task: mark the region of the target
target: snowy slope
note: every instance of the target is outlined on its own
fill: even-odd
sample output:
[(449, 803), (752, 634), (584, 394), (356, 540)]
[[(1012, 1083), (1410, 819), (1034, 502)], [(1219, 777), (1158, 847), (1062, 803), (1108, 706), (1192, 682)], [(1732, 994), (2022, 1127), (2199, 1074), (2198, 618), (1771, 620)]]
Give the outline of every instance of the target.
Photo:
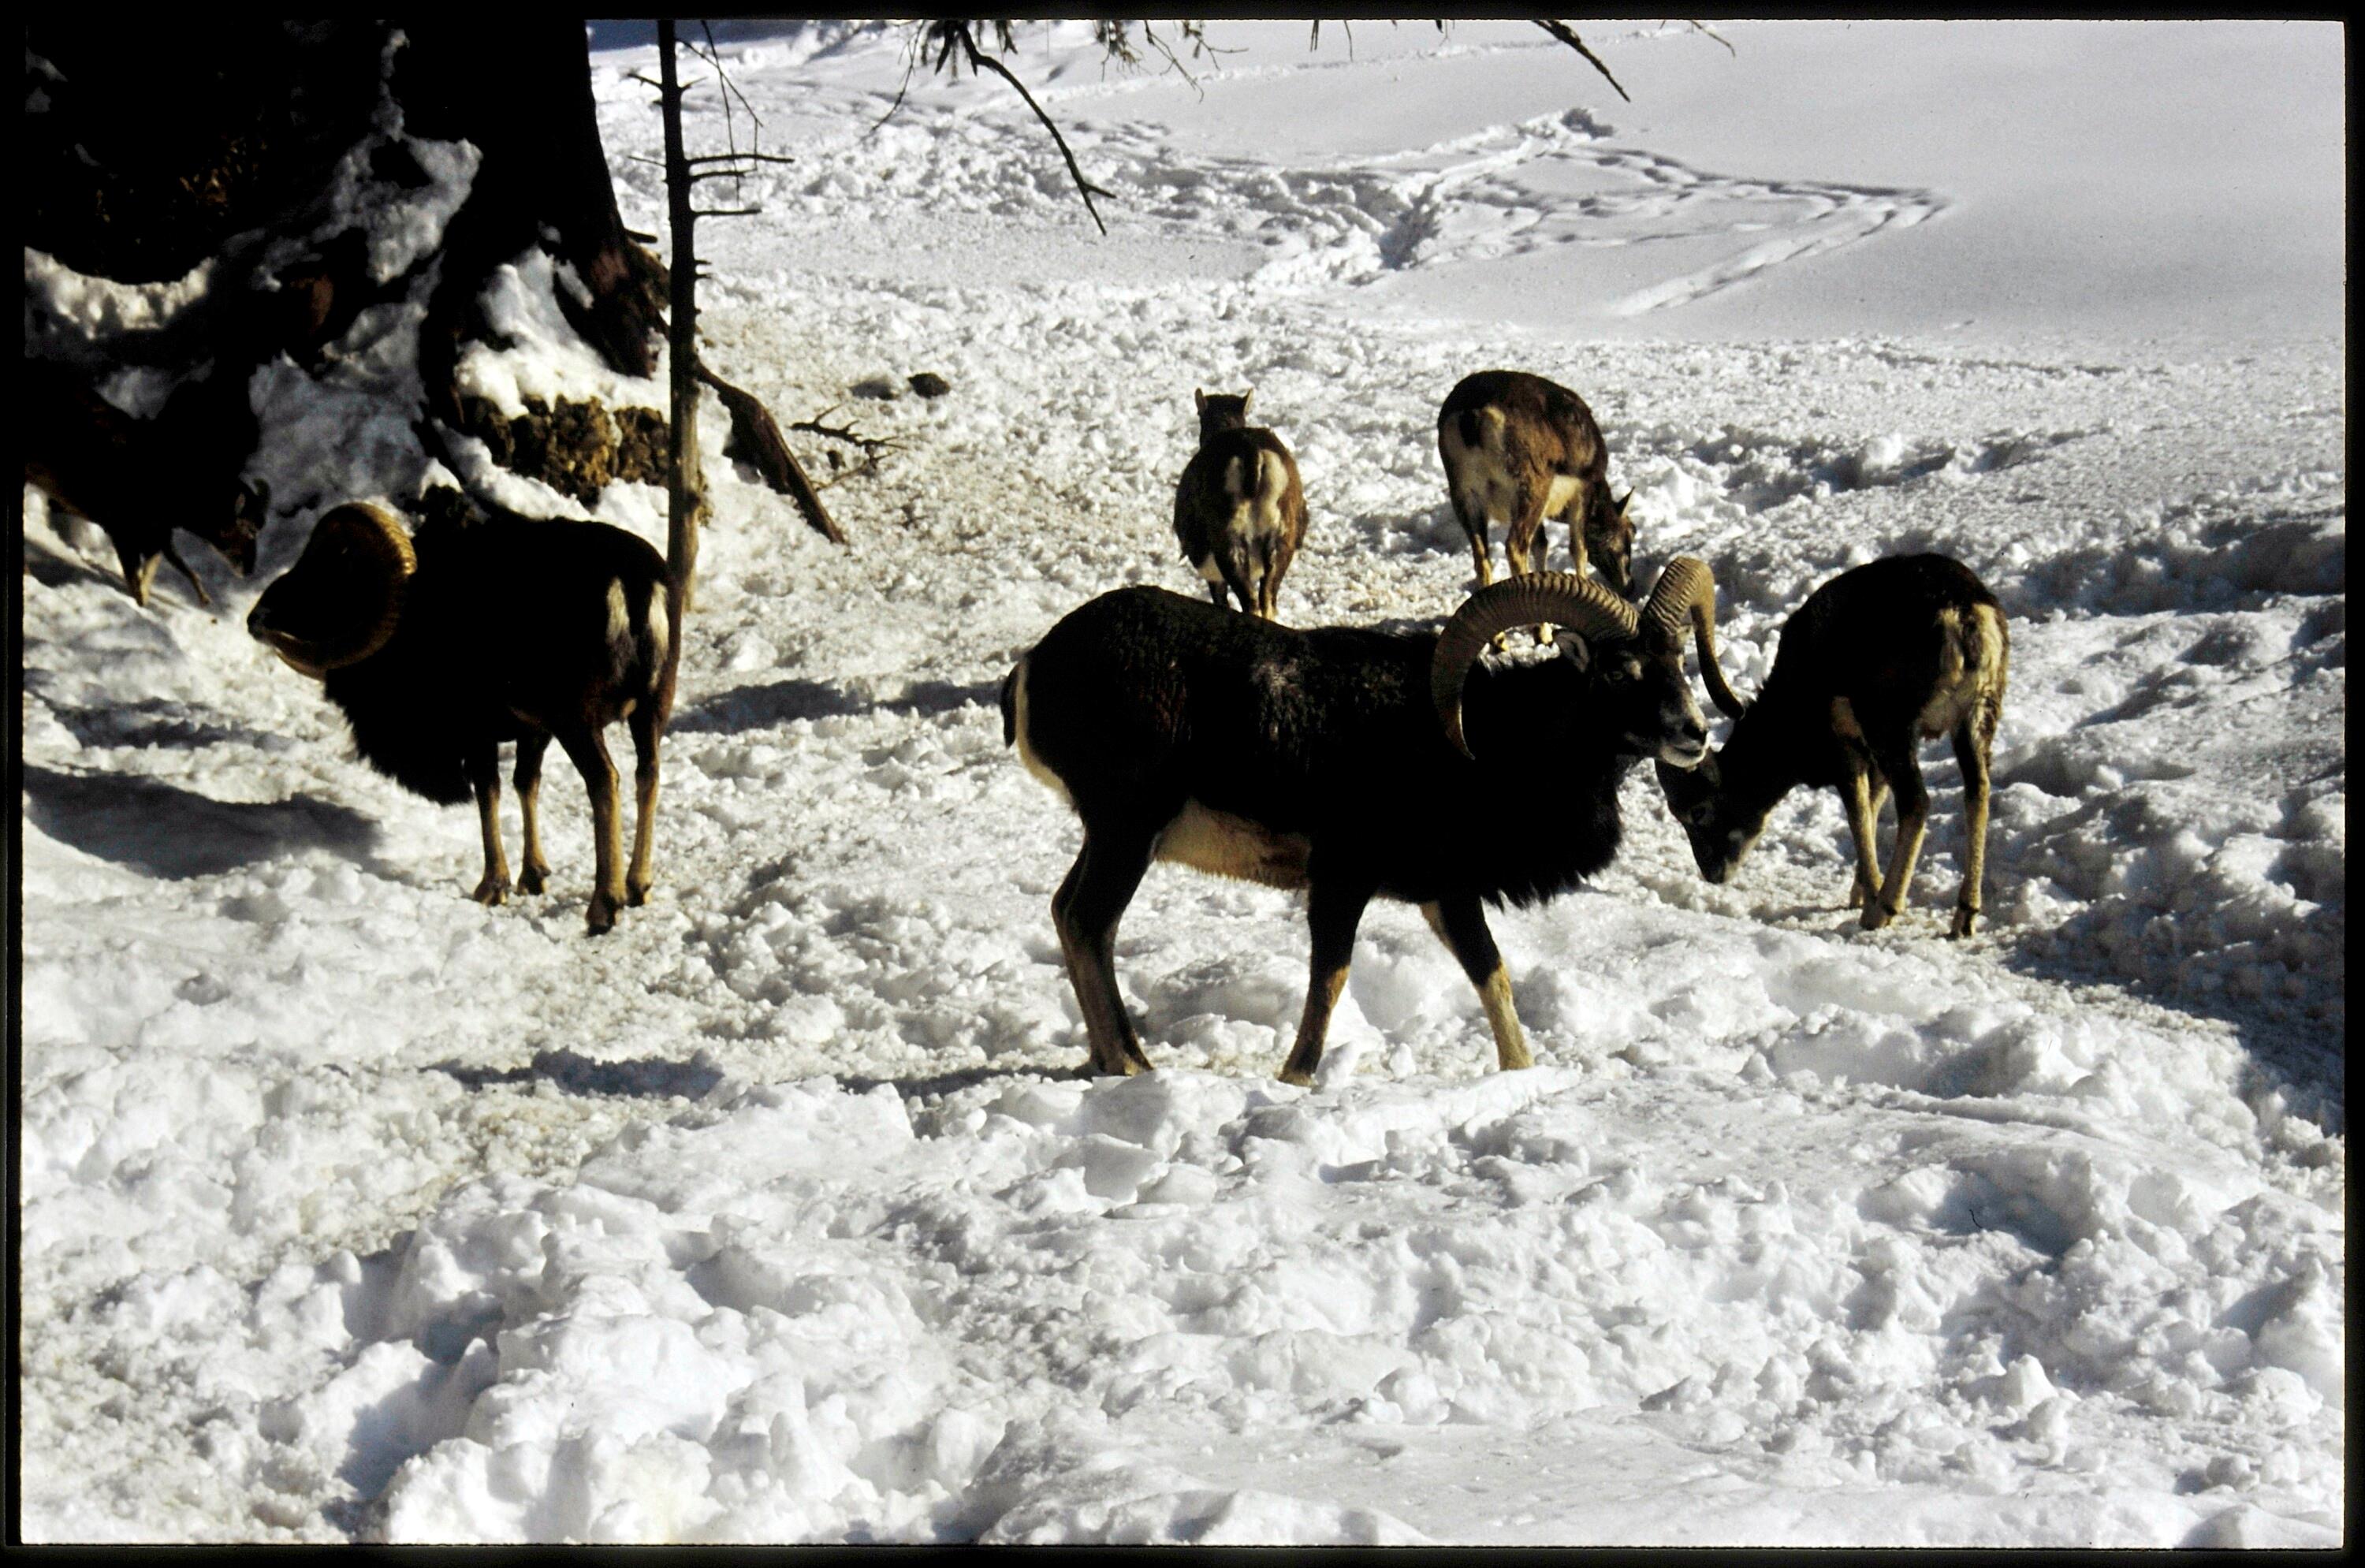
[[(2344, 1511), (2345, 505), (2339, 37), (2330, 27), (1752, 26), (1588, 30), (1637, 104), (1529, 29), (1364, 26), (1309, 55), (1300, 24), (1233, 24), (1216, 75), (1104, 77), (1082, 28), (1028, 27), (1019, 65), (1111, 196), (1095, 237), (1039, 130), (997, 85), (911, 84), (895, 38), (824, 23), (743, 33), (725, 56), (791, 166), (758, 181), (763, 218), (706, 227), (712, 358), (791, 420), (831, 408), (903, 448), (828, 496), (854, 544), (836, 551), (723, 463), (667, 759), (656, 902), (590, 940), (581, 787), (554, 765), (544, 798), (551, 895), (481, 910), (473, 812), (428, 806), (355, 761), (334, 711), (241, 631), (258, 581), (137, 610), (96, 532), (28, 510), (24, 645), (24, 1525), (28, 1539), (2334, 1544)], [(1634, 499), (1640, 568), (1686, 550), (1716, 564), (1728, 672), (1754, 691), (1787, 612), (1837, 569), (1892, 551), (1941, 548), (1974, 566), (2013, 617), (1983, 935), (1944, 941), (1961, 847), (1955, 765), (1932, 748), (1933, 829), (1908, 916), (1877, 935), (1855, 929), (1838, 802), (1796, 794), (1730, 884), (1702, 883), (1645, 770), (1626, 786), (1627, 847), (1591, 890), (1494, 921), (1539, 1067), (1499, 1075), (1474, 995), (1413, 910), (1373, 908), (1317, 1089), (1273, 1081), (1305, 987), (1303, 911), (1289, 894), (1154, 868), (1121, 931), (1117, 976), (1160, 1072), (1092, 1081), (1047, 909), (1079, 834), (1003, 746), (993, 693), (1015, 655), (1093, 593), (1136, 580), (1196, 592), (1167, 528), (1196, 386), (1247, 386), (1299, 456), (1313, 526), (1281, 606), (1294, 623), (1433, 622), (1470, 583), (1434, 453), (1434, 408), (1460, 374), (1498, 363), (1552, 374), (1588, 397)], [(319, 498), (264, 539), (264, 581), (335, 498), (415, 487), (422, 460), (350, 390), (407, 371), (399, 311), (319, 384), (286, 367), (257, 379), (275, 496)], [(492, 304), (521, 346), (471, 366), (482, 390), (622, 388), (553, 335), (549, 269), (525, 264)], [(626, 49), (596, 57), (596, 88), (628, 224), (661, 228), (656, 123)], [(661, 540), (662, 498), (616, 486), (600, 515)], [(925, 369), (952, 395), (871, 401), (848, 389)], [(2165, 128), (2201, 123), (2206, 155), (2162, 157)], [(90, 297), (93, 322), (171, 301)]]

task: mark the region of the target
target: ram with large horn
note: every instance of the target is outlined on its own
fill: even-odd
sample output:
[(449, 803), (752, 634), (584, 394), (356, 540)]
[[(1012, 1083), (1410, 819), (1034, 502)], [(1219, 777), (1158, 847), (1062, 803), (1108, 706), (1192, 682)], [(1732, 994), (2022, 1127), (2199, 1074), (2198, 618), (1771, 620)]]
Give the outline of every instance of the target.
[[(1072, 610), (1022, 657), (1001, 689), (1005, 737), (1035, 776), (1067, 798), (1083, 824), (1083, 847), (1053, 901), (1053, 920), (1085, 1025), (1092, 1070), (1119, 1075), (1150, 1068), (1118, 993), (1112, 958), (1117, 924), (1151, 862), (1162, 860), (1306, 892), (1311, 936), (1311, 984), (1283, 1081), (1311, 1082), (1364, 909), (1374, 896), (1418, 904), (1479, 991), (1503, 1069), (1531, 1063), (1483, 905), (1533, 904), (1570, 890), (1608, 863), (1620, 843), (1618, 785), (1638, 758), (1689, 767), (1706, 754), (1707, 728), (1683, 668), (1684, 633), (1695, 633), (1705, 667), (1714, 670), (1713, 583), (1703, 562), (1672, 562), (1640, 610), (1599, 584), (1568, 574), (1536, 574), (1475, 593), (1437, 633), (1283, 627), (1147, 586), (1117, 589)], [(1478, 663), (1479, 653), (1504, 628), (1543, 622), (1575, 632), (1564, 657), (1497, 668)], [(1508, 799), (1537, 802), (1511, 832), (1476, 827), (1475, 817)]]
[[(499, 826), (498, 746), (513, 739), (523, 832), (521, 892), (542, 893), (549, 869), (538, 836), (540, 764), (554, 735), (586, 780), (594, 823), (595, 878), (586, 918), (594, 935), (612, 928), (619, 906), (644, 904), (650, 890), (661, 740), (672, 704), (678, 642), (670, 626), (667, 566), (656, 550), (637, 536), (606, 524), (499, 514), (481, 523), (432, 522), (414, 539), (387, 510), (351, 502), (321, 517), (297, 564), (265, 590), (249, 614), (248, 630), (299, 672), (322, 681), (325, 696), (345, 713), (361, 756), (407, 789), (442, 804), (477, 800), (486, 870), (472, 898), (499, 905), (512, 888)], [(618, 778), (603, 736), (607, 725), (626, 722), (636, 749), (637, 819), (629, 871), (622, 864)]]

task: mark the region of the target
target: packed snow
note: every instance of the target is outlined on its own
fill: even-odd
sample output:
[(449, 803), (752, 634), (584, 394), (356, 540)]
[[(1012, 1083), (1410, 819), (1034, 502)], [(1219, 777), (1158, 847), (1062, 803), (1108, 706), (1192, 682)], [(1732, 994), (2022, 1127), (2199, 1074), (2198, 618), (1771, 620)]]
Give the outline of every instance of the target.
[[(1106, 196), (1096, 236), (1041, 128), (999, 83), (910, 78), (901, 34), (855, 24), (740, 25), (722, 54), (786, 165), (748, 183), (761, 218), (702, 226), (711, 358), (790, 421), (824, 412), (901, 445), (825, 492), (852, 544), (832, 548), (747, 471), (710, 456), (716, 498), (669, 741), (654, 902), (587, 938), (588, 813), (571, 769), (546, 772), (550, 894), (480, 908), (475, 814), (411, 798), (356, 760), (338, 713), (242, 631), (252, 599), (338, 500), (414, 497), (432, 466), (382, 396), (414, 381), (419, 299), (373, 309), (316, 375), (280, 363), (253, 380), (276, 516), (256, 579), (134, 607), (98, 532), (28, 500), (23, 614), (22, 1524), (30, 1540), (1356, 1542), (2328, 1546), (2341, 1540), (2344, 1497), (2345, 384), (2342, 34), (2322, 25), (1789, 24), (1586, 28), (1634, 102), (1533, 28), (1416, 26), (1216, 23), (1191, 73), (1104, 70), (1083, 26), (1025, 24), (1014, 60)], [(1475, 993), (1413, 909), (1373, 907), (1316, 1088), (1275, 1081), (1306, 985), (1302, 902), (1273, 889), (1153, 868), (1120, 934), (1116, 973), (1158, 1072), (1093, 1080), (1047, 909), (1080, 832), (1003, 744), (995, 691), (1018, 654), (1090, 596), (1131, 581), (1200, 592), (1168, 529), (1197, 387), (1245, 388), (1298, 455), (1313, 524), (1281, 599), (1291, 623), (1433, 623), (1472, 582), (1434, 448), (1435, 408), (1459, 375), (1497, 364), (1551, 375), (1590, 400), (1633, 503), (1640, 576), (1679, 551), (1714, 563), (1728, 674), (1754, 692), (1789, 610), (1845, 566), (1923, 548), (1958, 555), (1999, 595), (2012, 635), (1980, 935), (1945, 940), (1962, 842), (1956, 765), (1932, 747), (1933, 832), (1903, 919), (1858, 930), (1839, 801), (1798, 791), (1729, 884), (1704, 884), (1645, 767), (1624, 788), (1625, 849), (1590, 889), (1493, 920), (1539, 1066), (1499, 1073)], [(465, 362), (472, 391), (663, 405), (659, 383), (620, 382), (566, 334), (544, 257), (499, 276), (486, 308), (514, 346)], [(604, 31), (594, 87), (627, 224), (663, 229), (648, 45)], [(332, 204), (398, 272), (465, 196), (474, 149), (411, 141), (432, 182), (394, 207), (356, 187)], [(28, 251), (28, 286), (98, 333), (164, 317), (207, 285), (101, 286)], [(618, 484), (595, 515), (663, 542), (663, 497)], [(485, 459), (465, 479), (525, 511), (577, 510)], [(1549, 778), (1528, 802), (1407, 801), (1407, 813), (1552, 812)], [(722, 143), (711, 92), (690, 135)]]

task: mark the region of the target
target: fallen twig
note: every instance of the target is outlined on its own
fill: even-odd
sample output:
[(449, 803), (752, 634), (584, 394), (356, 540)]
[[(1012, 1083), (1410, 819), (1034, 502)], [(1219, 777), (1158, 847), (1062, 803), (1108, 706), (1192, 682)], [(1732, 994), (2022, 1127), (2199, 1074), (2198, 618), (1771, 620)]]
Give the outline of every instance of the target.
[(846, 537), (821, 500), (817, 490), (786, 443), (775, 419), (756, 397), (723, 380), (701, 362), (697, 368), (699, 379), (716, 392), (732, 417), (732, 436), (724, 455), (743, 459), (754, 465), (770, 488), (791, 497), (810, 526), (835, 544), (846, 544)]
[[(900, 436), (876, 437), (863, 435), (851, 425), (833, 426), (823, 421), (841, 405), (835, 404), (810, 419), (791, 423), (787, 429), (813, 433), (853, 445), (862, 452), (863, 459), (847, 476), (877, 470), (880, 457), (886, 453), (902, 449), (903, 442)], [(836, 464), (835, 454), (831, 454), (831, 462)]]

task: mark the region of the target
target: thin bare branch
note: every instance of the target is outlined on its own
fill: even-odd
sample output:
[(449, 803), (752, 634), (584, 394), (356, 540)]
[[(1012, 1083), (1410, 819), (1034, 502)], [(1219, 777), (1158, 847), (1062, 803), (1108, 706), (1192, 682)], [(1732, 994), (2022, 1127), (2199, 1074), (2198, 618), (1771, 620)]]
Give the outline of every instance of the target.
[(719, 218), (760, 215), (763, 210), (759, 206), (725, 208), (710, 208), (699, 207), (691, 209), (693, 216), (699, 218)]
[(792, 164), (797, 161), (790, 155), (768, 154), (749, 151), (692, 156), (685, 158), (685, 164), (690, 166), (730, 160), (738, 160), (785, 164)]
[(1693, 28), (1705, 34), (1726, 48), (1729, 53), (1737, 58), (1737, 52), (1731, 42), (1723, 38), (1706, 23), (1696, 19), (1687, 19)]
[(706, 84), (703, 79), (696, 79), (683, 84), (674, 89), (667, 89), (664, 84), (635, 72), (627, 73), (628, 78), (658, 89), (661, 96), (669, 93), (675, 96), (685, 96), (690, 92)]
[(706, 39), (706, 50), (701, 53), (694, 44), (687, 46), (713, 68), (725, 92), (726, 144), (735, 149), (735, 134), (730, 112), (730, 101), (735, 98), (751, 121), (755, 140), (759, 140), (763, 123), (752, 104), (731, 79), (721, 62), (710, 23), (701, 20), (701, 26)]
[(866, 134), (866, 138), (885, 125), (901, 107), (922, 52), (922, 47), (916, 46), (907, 53), (905, 73), (895, 97), (885, 113), (873, 124)]
[(1161, 53), (1167, 61), (1170, 71), (1180, 74), (1203, 100), (1204, 90), (1196, 79), (1171, 49), (1145, 24), (1145, 39)]
[[(862, 460), (854, 469), (839, 477), (849, 477), (877, 471), (880, 458), (886, 454), (903, 449), (904, 440), (899, 436), (876, 437), (864, 435), (851, 425), (833, 426), (824, 422), (840, 405), (834, 404), (811, 419), (791, 423), (786, 429), (813, 433), (852, 445), (862, 453)], [(838, 466), (839, 459), (834, 451), (827, 454), (833, 470)]]
[[(1109, 192), (1088, 182), (1059, 129), (1018, 77), (998, 61), (981, 52), (966, 23), (936, 24), (948, 28), (947, 37), (961, 43), (973, 71), (992, 70), (1010, 84), (1051, 133), (1091, 217), (1104, 237), (1107, 231), (1092, 199), (1093, 195), (1111, 196)], [(1003, 37), (1008, 38), (1007, 23), (1003, 24)]]
[(1593, 66), (1619, 94), (1621, 99), (1631, 103), (1631, 97), (1601, 61), (1564, 22), (1550, 19), (1538, 19), (1535, 24), (1555, 39), (1572, 49)]

